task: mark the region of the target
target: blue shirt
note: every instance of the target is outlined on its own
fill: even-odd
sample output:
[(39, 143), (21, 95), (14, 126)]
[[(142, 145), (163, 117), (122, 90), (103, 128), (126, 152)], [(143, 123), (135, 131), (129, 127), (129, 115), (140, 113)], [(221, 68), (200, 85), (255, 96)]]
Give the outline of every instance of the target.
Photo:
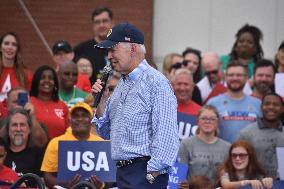
[(108, 138), (110, 133), (112, 158), (115, 160), (125, 160), (143, 156), (152, 156), (148, 162), (147, 167), (147, 171), (153, 171), (168, 172), (176, 159), (179, 146), (179, 142), (177, 122), (177, 102), (170, 84), (168, 80), (159, 72), (153, 68), (144, 59), (132, 72), (127, 75), (122, 77), (107, 103), (105, 111), (102, 117), (98, 119), (94, 117), (93, 122), (96, 124), (98, 133), (104, 138)]
[(220, 119), (220, 123), (219, 127), (220, 131), (220, 138), (221, 138), (232, 143), (236, 141), (239, 135), (240, 131), (248, 125), (256, 121), (261, 115), (261, 109), (260, 111), (261, 102), (259, 99), (246, 95), (241, 99), (234, 99), (230, 98), (227, 94), (222, 94), (217, 96), (210, 99), (207, 104), (215, 106), (219, 113)]

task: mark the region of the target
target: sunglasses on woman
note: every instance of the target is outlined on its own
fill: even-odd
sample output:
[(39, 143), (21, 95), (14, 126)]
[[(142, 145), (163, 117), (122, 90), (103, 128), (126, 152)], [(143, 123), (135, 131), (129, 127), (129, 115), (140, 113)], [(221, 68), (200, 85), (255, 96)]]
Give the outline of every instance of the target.
[(187, 66), (189, 62), (187, 61), (182, 61), (184, 62), (179, 62), (171, 66), (172, 69), (178, 69), (182, 67), (182, 66), (186, 67)]
[(238, 157), (243, 160), (244, 159), (249, 155), (246, 153), (232, 153), (231, 155), (232, 159), (237, 159), (237, 157)]

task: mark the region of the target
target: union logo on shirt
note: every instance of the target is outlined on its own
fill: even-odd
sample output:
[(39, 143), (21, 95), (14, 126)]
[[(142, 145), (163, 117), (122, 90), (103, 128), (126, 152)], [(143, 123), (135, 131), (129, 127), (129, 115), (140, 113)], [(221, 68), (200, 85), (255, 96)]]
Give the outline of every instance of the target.
[(63, 109), (54, 109), (55, 113), (57, 116), (58, 117), (61, 119), (64, 119), (64, 114)]
[(223, 113), (222, 117), (224, 121), (225, 120), (233, 120), (237, 121), (235, 120), (242, 121), (256, 121), (257, 117), (256, 113), (251, 112), (239, 111), (230, 111), (232, 112), (227, 112)]
[(2, 88), (0, 92), (0, 102), (4, 101), (7, 97), (7, 93), (11, 90), (12, 86), (11, 83), (10, 74), (8, 74), (2, 86)]

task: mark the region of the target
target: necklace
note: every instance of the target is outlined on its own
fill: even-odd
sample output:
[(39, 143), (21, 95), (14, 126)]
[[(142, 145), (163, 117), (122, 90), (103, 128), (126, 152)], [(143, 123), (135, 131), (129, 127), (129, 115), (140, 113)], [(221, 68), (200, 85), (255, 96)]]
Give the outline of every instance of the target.
[[(75, 87), (74, 89), (73, 87), (71, 98), (68, 99), (68, 97), (65, 99), (63, 98), (61, 93), (63, 93), (64, 94), (64, 92), (60, 90), (59, 93), (59, 99), (67, 103), (67, 104), (75, 97), (76, 93)], [(65, 94), (69, 94), (67, 93), (65, 93)]]

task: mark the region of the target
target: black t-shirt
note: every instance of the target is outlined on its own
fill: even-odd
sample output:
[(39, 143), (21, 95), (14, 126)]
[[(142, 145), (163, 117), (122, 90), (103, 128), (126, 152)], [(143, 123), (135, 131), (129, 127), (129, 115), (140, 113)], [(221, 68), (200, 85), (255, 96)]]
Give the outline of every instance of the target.
[[(33, 147), (29, 147), (20, 152), (14, 152), (9, 149), (8, 149), (6, 158), (5, 159), (4, 164), (17, 172), (19, 177), (27, 173), (33, 173), (41, 177), (42, 175), (40, 169), (43, 158), (44, 153), (44, 149), (43, 148)], [(37, 183), (31, 182), (29, 182), (25, 184), (29, 187), (35, 187)]]
[(77, 62), (81, 57), (85, 57), (89, 59), (91, 61), (93, 69), (93, 73), (90, 79), (92, 85), (96, 80), (96, 79), (100, 77), (100, 73), (103, 69), (106, 64), (107, 55), (107, 51), (103, 49), (100, 49), (93, 47), (98, 43), (93, 39), (86, 41), (79, 44), (75, 47), (74, 46), (75, 58), (74, 60)]

